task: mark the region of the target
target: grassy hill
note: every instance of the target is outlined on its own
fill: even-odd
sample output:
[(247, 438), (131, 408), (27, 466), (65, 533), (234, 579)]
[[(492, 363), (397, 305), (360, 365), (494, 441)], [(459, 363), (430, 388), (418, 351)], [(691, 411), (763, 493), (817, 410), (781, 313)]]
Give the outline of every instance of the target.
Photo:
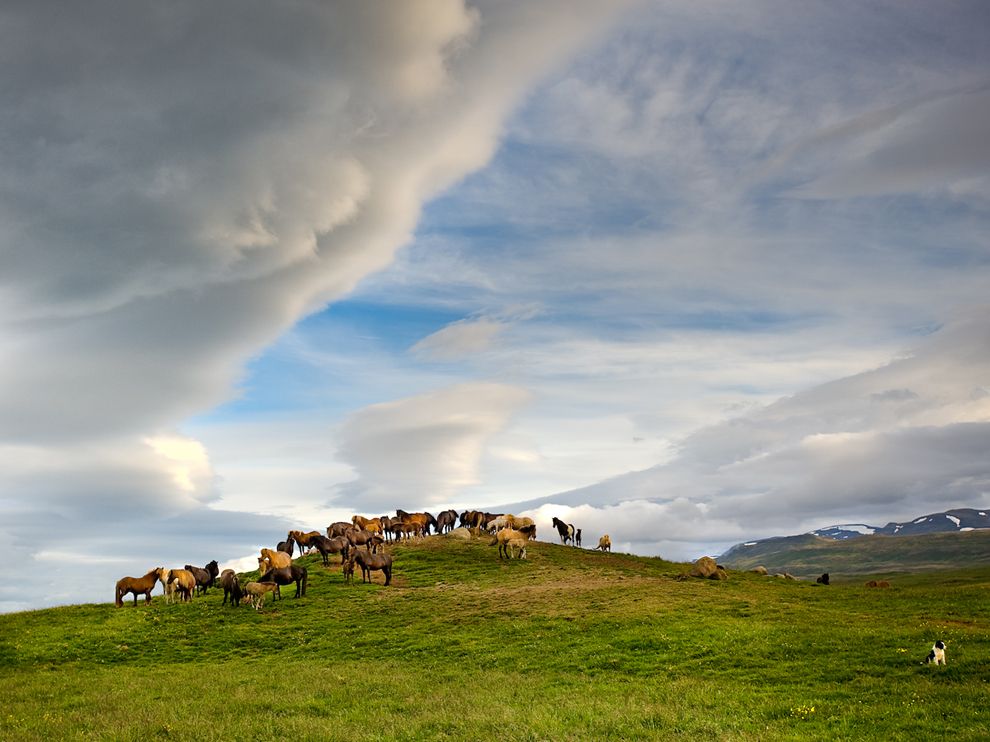
[[(0, 739), (191, 739), (404, 740), (427, 739), (569, 740), (692, 739), (985, 739), (988, 686), (990, 568), (905, 577), (886, 590), (866, 589), (860, 579), (824, 587), (732, 571), (727, 582), (677, 580), (685, 565), (620, 554), (604, 554), (543, 543), (533, 545), (528, 561), (500, 562), (487, 544), (434, 537), (393, 551), (397, 565), (392, 586), (344, 584), (339, 568), (326, 569), (307, 556), (311, 577), (306, 598), (285, 600), (260, 612), (223, 606), (216, 590), (186, 605), (168, 605), (158, 596), (150, 606), (83, 605), (0, 616)], [(940, 669), (919, 664), (936, 638), (948, 641), (948, 666)]]
[(990, 567), (990, 528), (958, 533), (954, 532), (909, 536), (870, 535), (844, 540), (834, 540), (809, 534), (765, 540), (750, 546), (737, 546), (719, 558), (724, 565), (743, 571), (763, 564), (770, 572), (787, 572), (796, 576), (815, 577), (827, 571), (834, 577), (840, 575), (854, 576), (936, 571), (957, 569), (961, 565)]

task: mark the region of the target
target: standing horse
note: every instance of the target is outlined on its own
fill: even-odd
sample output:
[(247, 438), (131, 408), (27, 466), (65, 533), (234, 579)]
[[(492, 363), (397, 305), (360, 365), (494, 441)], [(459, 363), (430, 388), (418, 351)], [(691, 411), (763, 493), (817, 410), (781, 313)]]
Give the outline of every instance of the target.
[[(296, 589), (295, 598), (305, 597), (308, 578), (308, 569), (297, 564), (293, 564), (288, 567), (271, 569), (258, 579), (260, 583), (274, 583), (278, 586), (286, 585), (296, 582)], [(276, 591), (276, 595), (281, 598), (280, 591)]]
[(129, 593), (133, 594), (135, 607), (139, 593), (144, 595), (146, 605), (152, 601), (151, 592), (158, 581), (163, 571), (162, 566), (153, 569), (141, 578), (126, 576), (117, 581), (115, 588), (115, 607), (122, 607), (124, 597)]
[(385, 587), (390, 584), (392, 573), (392, 557), (388, 554), (370, 554), (356, 549), (348, 561), (351, 573), (353, 573), (353, 567), (355, 563), (361, 566), (363, 582), (372, 583), (371, 574), (372, 571), (382, 571), (385, 577)]
[(183, 569), (172, 569), (167, 579), (168, 583), (166, 590), (169, 589), (168, 585), (175, 585), (171, 588), (173, 592), (178, 592), (183, 603), (191, 601), (192, 595), (196, 585), (196, 578), (190, 571)]
[(235, 607), (239, 605), (242, 597), (242, 590), (236, 573), (231, 569), (226, 569), (220, 574), (219, 583), (224, 592), (223, 604), (227, 603), (229, 597), (231, 606)]
[(292, 560), (290, 556), (284, 552), (276, 551), (266, 548), (261, 548), (261, 555), (258, 560), (260, 574), (263, 575), (270, 569), (291, 566)]
[(573, 543), (575, 532), (574, 526), (565, 523), (556, 517), (552, 517), (552, 523), (557, 530), (561, 540), (561, 544), (564, 545), (569, 541)]
[(320, 535), (312, 538), (310, 543), (320, 552), (324, 566), (329, 566), (329, 553), (340, 553), (342, 562), (347, 558), (350, 546), (350, 542), (344, 537), (331, 538)]
[(279, 542), (277, 545), (276, 550), (285, 553), (289, 554), (290, 557), (292, 557), (294, 553), (295, 541), (290, 537), (285, 541)]
[(456, 511), (451, 509), (442, 512), (436, 516), (437, 528), (437, 532), (441, 534), (448, 532), (454, 529), (458, 515)]
[(215, 579), (219, 573), (218, 563), (214, 559), (203, 568), (193, 566), (188, 564), (184, 566), (184, 569), (192, 573), (196, 580), (196, 590), (197, 594), (205, 594), (208, 588), (214, 585)]

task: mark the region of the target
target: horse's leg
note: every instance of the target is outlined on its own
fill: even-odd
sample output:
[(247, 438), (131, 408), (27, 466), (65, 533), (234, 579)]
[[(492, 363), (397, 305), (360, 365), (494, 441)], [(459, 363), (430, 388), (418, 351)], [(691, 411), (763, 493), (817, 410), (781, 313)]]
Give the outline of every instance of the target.
[(386, 567), (382, 569), (385, 576), (385, 584), (386, 586), (390, 585), (391, 577), (391, 567)]

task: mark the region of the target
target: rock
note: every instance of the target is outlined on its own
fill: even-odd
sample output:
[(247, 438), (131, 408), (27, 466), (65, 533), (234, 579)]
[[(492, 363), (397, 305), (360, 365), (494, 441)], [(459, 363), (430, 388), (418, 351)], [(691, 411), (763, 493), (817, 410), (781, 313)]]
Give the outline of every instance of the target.
[(713, 558), (706, 556), (698, 559), (694, 564), (689, 574), (692, 577), (705, 579), (724, 580), (729, 578), (724, 568), (720, 567)]
[(448, 537), (457, 539), (462, 540), (471, 540), (472, 536), (471, 532), (468, 528), (460, 527), (453, 530), (448, 533)]
[(749, 571), (765, 576), (769, 575), (768, 574), (768, 570), (764, 566), (760, 565)]

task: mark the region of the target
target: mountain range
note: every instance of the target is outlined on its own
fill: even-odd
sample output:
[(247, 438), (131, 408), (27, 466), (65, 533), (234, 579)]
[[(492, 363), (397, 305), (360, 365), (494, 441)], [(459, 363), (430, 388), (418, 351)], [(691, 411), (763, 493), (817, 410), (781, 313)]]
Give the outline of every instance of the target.
[(800, 576), (811, 576), (841, 565), (842, 571), (852, 574), (938, 569), (990, 561), (990, 511), (960, 508), (922, 516), (906, 522), (891, 522), (881, 527), (864, 524), (843, 524), (830, 526), (799, 535), (776, 537), (737, 544), (717, 558), (719, 562), (730, 568), (749, 569), (761, 564), (771, 571), (787, 572)]

